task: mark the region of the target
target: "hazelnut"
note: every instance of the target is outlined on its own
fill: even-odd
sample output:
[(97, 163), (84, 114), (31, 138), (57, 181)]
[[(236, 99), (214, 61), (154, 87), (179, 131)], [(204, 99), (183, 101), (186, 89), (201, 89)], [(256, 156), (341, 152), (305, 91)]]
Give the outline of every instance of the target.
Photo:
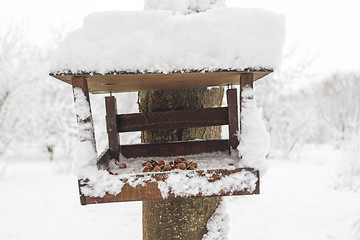
[(158, 166), (155, 166), (152, 171), (153, 172), (160, 172), (161, 170), (162, 169)]
[(150, 168), (146, 167), (143, 169), (143, 172), (150, 172), (151, 171)]
[(197, 168), (197, 164), (192, 162), (188, 164), (187, 169), (190, 170), (196, 170)]
[(123, 169), (127, 167), (128, 166), (124, 163), (121, 163), (119, 166), (120, 169)]
[(184, 158), (177, 158), (174, 160), (176, 164), (183, 163), (185, 163), (187, 160)]
[(161, 160), (158, 162), (158, 166), (161, 168), (164, 168), (165, 162)]
[(145, 167), (148, 163), (151, 164), (149, 161), (147, 161), (141, 164), (143, 165), (141, 166)]
[(151, 164), (148, 160), (145, 165), (146, 167), (152, 169), (153, 167), (152, 162)]
[(179, 169), (183, 170), (186, 169), (186, 164), (184, 163), (180, 163), (177, 165)]
[(172, 168), (170, 164), (168, 162), (164, 167), (165, 172), (166, 171), (168, 171), (172, 170)]

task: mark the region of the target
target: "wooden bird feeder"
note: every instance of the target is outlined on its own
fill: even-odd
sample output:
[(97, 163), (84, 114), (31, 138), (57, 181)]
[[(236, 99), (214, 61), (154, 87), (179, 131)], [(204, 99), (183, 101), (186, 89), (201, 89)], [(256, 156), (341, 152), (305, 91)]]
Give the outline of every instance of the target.
[[(238, 102), (236, 89), (227, 89), (227, 107), (212, 108), (189, 110), (177, 110), (145, 113), (147, 118), (144, 118), (144, 113), (126, 114), (117, 114), (115, 96), (105, 96), (106, 112), (106, 118), (109, 148), (98, 157), (97, 162), (98, 169), (105, 169), (111, 159), (118, 159), (120, 154), (127, 158), (173, 157), (215, 152), (221, 152), (235, 155), (239, 143), (236, 133), (239, 129), (238, 118), (238, 103), (241, 111), (241, 93), (244, 86), (253, 86), (253, 82), (272, 72), (272, 70), (253, 70), (249, 69), (245, 71), (229, 71), (176, 73), (160, 74), (150, 73), (140, 74), (128, 73), (94, 74), (74, 74), (50, 75), (67, 83), (72, 84), (73, 88), (82, 88), (90, 106), (89, 93), (108, 93), (188, 88), (196, 88), (229, 85), (233, 84), (240, 85), (240, 98)], [(89, 179), (79, 179), (80, 200), (82, 205), (100, 203), (164, 199), (159, 188), (159, 183), (165, 181), (171, 174), (175, 175), (176, 171), (152, 173), (136, 173), (128, 177), (117, 179), (124, 183), (121, 192), (114, 194), (107, 192), (101, 197), (87, 196), (82, 189), (89, 184)], [(209, 140), (189, 141), (147, 144), (120, 145), (119, 133), (136, 131), (166, 129), (175, 129), (210, 126), (229, 125), (229, 139)], [(200, 192), (195, 194), (189, 194), (185, 197), (200, 197), (238, 195), (259, 194), (259, 171), (249, 168), (235, 168), (229, 169), (219, 169), (181, 170), (191, 172), (197, 176), (203, 176), (210, 182), (215, 182), (226, 176), (245, 171), (254, 174), (257, 179), (254, 189), (229, 190), (225, 189), (215, 194), (208, 194)], [(144, 184), (140, 184), (134, 187), (128, 181), (129, 177), (138, 179), (145, 179)], [(170, 191), (166, 194), (166, 199), (181, 197)], [(95, 140), (93, 135), (91, 140), (95, 149)], [(91, 116), (88, 120), (93, 127)]]

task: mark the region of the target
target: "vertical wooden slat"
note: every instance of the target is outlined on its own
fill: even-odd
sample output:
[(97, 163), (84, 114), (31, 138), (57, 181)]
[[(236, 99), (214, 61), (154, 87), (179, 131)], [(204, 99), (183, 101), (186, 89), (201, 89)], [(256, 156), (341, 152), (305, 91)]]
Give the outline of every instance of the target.
[(241, 117), (243, 96), (242, 91), (243, 93), (243, 88), (247, 86), (253, 88), (253, 73), (249, 72), (250, 73), (241, 73), (240, 78), (240, 134), (241, 132), (242, 125), (241, 122)]
[(238, 122), (238, 117), (237, 96), (237, 89), (228, 89), (227, 92), (228, 113), (229, 125), (229, 142), (230, 150), (233, 149), (237, 149), (239, 143), (237, 133), (238, 129), (239, 131)]
[(84, 185), (83, 183), (82, 185), (82, 180), (79, 179), (78, 182), (79, 193), (80, 199), (80, 204), (84, 206), (84, 205), (88, 204), (86, 203), (86, 199), (85, 195), (81, 192), (81, 187), (85, 186)]
[[(88, 132), (87, 136), (85, 139), (80, 133), (80, 141), (84, 142), (89, 140), (92, 144), (93, 149), (96, 154), (96, 145), (94, 127), (92, 115), (91, 110), (90, 100), (88, 86), (86, 78), (82, 77), (73, 77), (72, 80), (73, 92), (75, 105), (77, 105), (77, 101), (78, 101), (75, 91), (76, 88), (80, 88), (85, 96), (87, 102), (89, 107), (90, 115), (85, 119), (81, 118), (79, 113), (77, 111), (76, 114), (77, 122), (80, 128), (80, 129), (84, 126), (86, 126), (86, 128), (82, 130)], [(81, 186), (82, 186), (80, 181), (78, 181), (79, 190), (80, 196), (80, 201), (81, 205), (86, 205), (86, 200), (85, 196), (81, 193)]]
[[(83, 92), (89, 105), (90, 115), (87, 119), (81, 119), (78, 114), (79, 113), (76, 113), (77, 119), (78, 124), (86, 124), (90, 127), (87, 127), (90, 132), (90, 139), (80, 139), (80, 141), (86, 141), (90, 140), (92, 143), (94, 150), (95, 153), (96, 151), (96, 145), (95, 136), (94, 125), (91, 111), (91, 107), (89, 93), (87, 81), (85, 77), (73, 77), (72, 79), (72, 83), (73, 89), (78, 88), (82, 89)], [(76, 105), (76, 97), (74, 93), (74, 101)]]
[(113, 96), (108, 96), (110, 97), (105, 97), (106, 113), (106, 123), (107, 127), (108, 141), (110, 152), (110, 157), (117, 160), (119, 159), (120, 147), (119, 148), (120, 142), (119, 135), (117, 131), (117, 120), (116, 122), (117, 109), (116, 98)]

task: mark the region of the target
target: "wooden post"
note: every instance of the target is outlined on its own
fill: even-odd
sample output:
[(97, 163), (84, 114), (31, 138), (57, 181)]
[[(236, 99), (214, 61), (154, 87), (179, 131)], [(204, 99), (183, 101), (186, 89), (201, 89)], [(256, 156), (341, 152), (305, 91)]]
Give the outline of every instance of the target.
[(117, 120), (116, 122), (117, 109), (116, 98), (113, 96), (108, 96), (110, 97), (105, 97), (106, 113), (106, 123), (107, 127), (108, 141), (110, 152), (110, 157), (113, 159), (117, 160), (119, 159), (120, 149), (120, 140), (119, 135), (117, 131)]
[(91, 112), (91, 107), (90, 103), (89, 92), (86, 78), (84, 77), (74, 77), (72, 78), (72, 82), (74, 97), (74, 99), (75, 105), (77, 100), (76, 97), (74, 88), (80, 88), (84, 94), (89, 105), (90, 115), (89, 117), (85, 119), (81, 119), (78, 112), (77, 114), (76, 112), (77, 121), (79, 125), (82, 124), (86, 124), (87, 128), (86, 127), (86, 131), (89, 131), (90, 133), (88, 138), (80, 138), (80, 141), (91, 141), (92, 145), (96, 154), (96, 145), (94, 127), (93, 120)]
[(247, 73), (241, 73), (240, 78), (240, 134), (241, 132), (242, 125), (241, 122), (241, 117), (243, 96), (242, 94), (243, 90), (244, 87), (247, 86), (253, 88), (253, 73), (249, 73), (251, 72)]
[(228, 113), (229, 125), (229, 141), (230, 153), (231, 155), (231, 150), (236, 150), (238, 146), (239, 142), (238, 140), (237, 131), (239, 130), (238, 123), (238, 117), (237, 96), (237, 89), (228, 89), (227, 92)]

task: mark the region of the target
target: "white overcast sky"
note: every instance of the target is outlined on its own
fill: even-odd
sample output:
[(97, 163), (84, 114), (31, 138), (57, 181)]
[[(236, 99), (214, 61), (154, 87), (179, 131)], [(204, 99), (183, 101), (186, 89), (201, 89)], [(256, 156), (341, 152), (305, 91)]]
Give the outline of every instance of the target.
[[(360, 71), (360, 0), (239, 0), (226, 0), (227, 7), (259, 7), (286, 15), (287, 37), (287, 43), (291, 45), (295, 44), (298, 48), (299, 59), (305, 56), (317, 55), (318, 59), (314, 65), (314, 69), (320, 73), (342, 71)], [(0, 26), (20, 19), (27, 24), (32, 38), (40, 44), (45, 44), (50, 38), (50, 29), (64, 24), (70, 27), (76, 28), (81, 26), (82, 20), (87, 14), (98, 11), (135, 10), (142, 10), (144, 0), (55, 0), (0, 0)]]

